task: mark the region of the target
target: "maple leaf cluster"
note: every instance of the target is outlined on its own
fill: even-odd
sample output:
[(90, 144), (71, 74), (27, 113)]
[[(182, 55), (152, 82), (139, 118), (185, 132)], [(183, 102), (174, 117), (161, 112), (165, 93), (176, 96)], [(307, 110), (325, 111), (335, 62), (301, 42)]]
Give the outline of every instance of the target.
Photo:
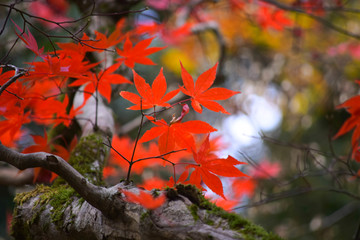
[[(201, 74), (195, 82), (193, 78), (180, 62), (182, 83), (178, 88), (168, 92), (167, 82), (162, 68), (151, 85), (134, 70), (135, 64), (156, 65), (148, 56), (165, 48), (163, 47), (150, 47), (154, 37), (139, 38), (139, 29), (124, 33), (124, 21), (120, 20), (111, 34), (107, 35), (96, 31), (93, 38), (85, 34), (78, 43), (57, 43), (58, 49), (48, 52), (39, 46), (35, 38), (27, 28), (23, 29), (14, 23), (16, 36), (36, 55), (36, 60), (30, 62), (26, 72), (9, 85), (0, 97), (0, 136), (3, 144), (13, 147), (15, 142), (25, 134), (24, 125), (32, 122), (52, 129), (58, 126), (70, 127), (79, 114), (89, 98), (103, 97), (110, 104), (113, 84), (134, 84), (137, 92), (121, 91), (120, 96), (134, 104), (128, 110), (140, 110), (143, 118), (152, 126), (134, 141), (124, 137), (120, 138), (115, 136), (111, 145), (112, 151), (110, 163), (121, 169), (128, 169), (128, 179), (131, 172), (140, 174), (146, 168), (171, 164), (175, 173), (164, 186), (175, 186), (179, 183), (196, 185), (200, 189), (205, 190), (204, 186), (225, 199), (222, 182), (222, 177), (247, 177), (236, 166), (243, 163), (230, 156), (219, 159), (212, 148), (214, 139), (210, 139), (210, 133), (218, 130), (202, 120), (183, 121), (191, 109), (187, 103), (198, 113), (202, 113), (205, 108), (212, 111), (226, 114), (230, 114), (218, 101), (225, 100), (240, 92), (214, 86), (218, 64)], [(23, 149), (24, 153), (41, 151), (54, 153), (67, 160), (76, 142), (66, 143), (65, 147), (52, 141), (45, 130), (43, 136), (32, 136), (34, 145)], [(147, 208), (154, 208), (164, 202), (164, 196), (155, 199), (145, 192), (139, 194), (123, 191), (125, 198), (129, 201), (143, 204)], [(110, 65), (103, 62), (92, 62), (87, 59), (87, 54), (92, 52), (103, 53), (113, 48), (118, 56)], [(16, 71), (3, 66), (0, 70), (0, 86), (7, 85), (16, 75)], [(175, 116), (169, 121), (159, 118), (162, 111), (169, 111), (178, 106), (182, 106), (181, 116)], [(82, 92), (84, 98), (83, 105), (74, 108), (71, 95), (76, 91)], [(132, 81), (120, 72), (125, 68), (131, 68), (133, 77)], [(35, 169), (34, 182), (41, 176), (42, 169)], [(184, 94), (181, 101), (170, 103), (180, 93)], [(115, 172), (108, 166), (104, 175), (111, 175)], [(189, 34), (188, 27), (180, 29), (179, 33)], [(151, 114), (143, 114), (144, 109), (153, 109)], [(178, 180), (176, 172), (183, 171)], [(51, 174), (51, 182), (57, 175)], [(156, 183), (148, 185), (149, 190)], [(140, 133), (143, 126), (139, 125)]]

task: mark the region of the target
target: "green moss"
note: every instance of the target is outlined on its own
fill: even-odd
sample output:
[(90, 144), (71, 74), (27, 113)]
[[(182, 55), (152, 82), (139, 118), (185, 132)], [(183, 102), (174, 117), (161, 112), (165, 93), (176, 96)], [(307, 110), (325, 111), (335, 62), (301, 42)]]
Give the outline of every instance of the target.
[(198, 206), (194, 204), (193, 204), (188, 207), (190, 211), (190, 212), (193, 217), (195, 221), (199, 220), (199, 217), (197, 211), (198, 213)]
[(177, 199), (179, 194), (184, 196), (188, 198), (193, 204), (188, 207), (195, 221), (199, 220), (198, 210), (203, 209), (207, 210), (208, 216), (207, 218), (203, 220), (206, 224), (211, 225), (215, 224), (213, 220), (211, 220), (211, 216), (218, 216), (228, 221), (229, 228), (242, 234), (246, 240), (258, 239), (273, 240), (280, 240), (281, 238), (273, 233), (269, 233), (260, 226), (250, 222), (239, 215), (234, 213), (230, 213), (217, 206), (205, 198), (201, 191), (192, 185), (182, 185), (180, 184), (176, 186), (176, 190), (174, 189), (167, 189), (167, 195), (169, 199), (173, 200)]
[(64, 210), (72, 203), (74, 195), (75, 196), (79, 197), (73, 188), (66, 184), (67, 185), (62, 185), (54, 187), (50, 187), (42, 185), (39, 185), (32, 191), (25, 193), (18, 194), (15, 198), (15, 203), (21, 206), (25, 202), (33, 197), (38, 196), (38, 200), (34, 204), (33, 210), (35, 211), (32, 218), (28, 223), (30, 225), (35, 223), (42, 211), (45, 210), (46, 205), (49, 204), (52, 206), (51, 212), (51, 216), (52, 222), (54, 222), (57, 226), (61, 226), (63, 222), (63, 218)]
[(166, 192), (166, 196), (168, 200), (169, 198), (169, 201), (173, 201), (177, 199), (179, 199), (179, 195), (176, 189), (167, 187), (164, 189)]
[(150, 216), (150, 211), (145, 211), (147, 212), (144, 212), (141, 214), (140, 221), (143, 221)]
[(186, 197), (193, 203), (201, 207), (201, 203), (205, 200), (205, 198), (202, 193), (196, 186), (188, 184), (189, 185), (178, 184), (176, 187), (177, 193)]
[[(51, 186), (37, 185), (35, 189), (31, 191), (24, 193), (17, 194), (14, 200), (16, 204), (20, 206), (31, 199), (37, 197), (36, 203), (34, 201), (32, 212), (33, 210), (32, 216), (30, 220), (24, 221), (21, 217), (15, 217), (18, 216), (18, 208), (15, 208), (13, 221), (11, 226), (16, 227), (16, 231), (12, 231), (11, 235), (16, 239), (32, 239), (35, 237), (28, 234), (30, 234), (29, 228), (30, 229), (32, 225), (37, 223), (42, 212), (46, 209), (48, 205), (52, 206), (50, 213), (51, 221), (59, 228), (61, 228), (63, 224), (63, 220), (64, 210), (74, 201), (74, 196), (78, 197), (78, 196), (74, 189), (67, 185)], [(44, 225), (44, 232), (49, 228), (50, 222)], [(76, 215), (71, 215), (74, 217)]]
[[(64, 179), (58, 177), (51, 186), (38, 185), (33, 191), (17, 194), (14, 200), (17, 205), (20, 206), (31, 199), (37, 198), (37, 199), (33, 206), (33, 214), (30, 220), (25, 222), (20, 218), (14, 217), (12, 225), (16, 227), (16, 231), (13, 231), (12, 235), (17, 239), (33, 239), (33, 236), (29, 236), (31, 225), (35, 224), (39, 219), (40, 214), (51, 205), (51, 221), (59, 228), (63, 227), (64, 219), (64, 212), (76, 198), (81, 206), (84, 201), (84, 199), (79, 196), (74, 189), (67, 184)], [(103, 167), (105, 163), (104, 159), (108, 153), (108, 149), (103, 143), (103, 138), (100, 132), (88, 136), (81, 139), (71, 154), (69, 162), (74, 168), (90, 181), (96, 185), (100, 185), (104, 184), (102, 176)], [(14, 216), (18, 216), (18, 209), (15, 207)], [(44, 226), (44, 231), (49, 228), (50, 222)], [(70, 215), (73, 220), (76, 216), (71, 211)]]
[(213, 214), (219, 216), (223, 219), (227, 219), (230, 229), (237, 231), (243, 234), (244, 238), (247, 240), (257, 239), (272, 240), (280, 240), (282, 239), (278, 236), (272, 233), (267, 232), (267, 231), (260, 226), (253, 223), (243, 218), (239, 215), (234, 213), (231, 213), (227, 212), (221, 208), (215, 206), (210, 210), (208, 212), (209, 214)]
[(71, 204), (73, 200), (73, 196), (77, 195), (74, 189), (71, 187), (67, 185), (62, 185), (56, 188), (55, 188), (53, 192), (47, 196), (43, 198), (48, 200), (45, 201), (49, 201), (49, 203), (53, 208), (51, 211), (51, 216), (52, 222), (53, 222), (59, 227), (63, 225), (63, 220), (64, 210)]
[(212, 226), (215, 224), (213, 220), (209, 219), (206, 219), (205, 222), (205, 224)]
[[(103, 144), (103, 138), (101, 133), (95, 133), (88, 136), (82, 138), (72, 152), (69, 160), (69, 164), (73, 166), (74, 168), (91, 182), (96, 185), (104, 185), (103, 176), (102, 177), (103, 168), (105, 164), (104, 156), (108, 155), (108, 147)], [(67, 183), (62, 178), (58, 178), (54, 181), (54, 185), (61, 185)], [(94, 162), (98, 162), (95, 165)]]

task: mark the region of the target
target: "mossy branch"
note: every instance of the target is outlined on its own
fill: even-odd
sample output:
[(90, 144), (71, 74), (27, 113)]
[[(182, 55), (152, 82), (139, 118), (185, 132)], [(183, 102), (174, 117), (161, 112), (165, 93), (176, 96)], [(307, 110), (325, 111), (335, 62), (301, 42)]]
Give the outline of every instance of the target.
[(61, 157), (51, 154), (43, 152), (30, 153), (26, 154), (19, 153), (0, 144), (0, 160), (8, 163), (22, 170), (29, 168), (40, 167), (44, 168), (57, 174), (65, 180), (70, 186), (74, 188), (77, 193), (93, 206), (101, 211), (104, 215), (109, 216), (113, 215), (115, 210), (118, 214), (123, 205), (120, 202), (116, 203), (112, 196), (116, 193), (116, 189), (114, 189), (97, 186), (93, 184), (63, 159)]

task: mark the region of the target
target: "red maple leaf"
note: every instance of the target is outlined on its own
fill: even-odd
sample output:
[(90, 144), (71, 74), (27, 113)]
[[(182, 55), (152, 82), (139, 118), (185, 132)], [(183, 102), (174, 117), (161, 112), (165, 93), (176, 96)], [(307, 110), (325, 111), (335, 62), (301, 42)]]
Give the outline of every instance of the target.
[[(66, 1), (62, 0), (49, 0), (47, 1), (37, 1), (31, 2), (30, 6), (29, 4), (29, 9), (32, 14), (42, 18), (45, 19), (55, 22), (64, 22), (74, 20), (64, 15), (69, 8), (69, 4)], [(36, 18), (38, 21), (47, 27), (50, 28), (58, 27), (58, 25), (54, 23)], [(62, 26), (65, 27), (69, 25), (69, 23), (63, 23)]]
[(118, 69), (121, 64), (117, 63), (104, 70), (102, 70), (97, 74), (89, 72), (86, 76), (80, 77), (68, 86), (80, 86), (86, 84), (84, 91), (84, 97), (86, 101), (90, 97), (89, 93), (93, 93), (97, 90), (100, 94), (104, 96), (109, 103), (111, 99), (111, 84), (121, 84), (125, 83), (132, 84), (128, 79), (123, 76), (119, 74), (114, 73), (115, 70)]
[(156, 177), (151, 177), (153, 178), (147, 179), (141, 184), (137, 186), (145, 189), (149, 191), (153, 189), (161, 189), (166, 186), (166, 181), (160, 178)]
[(72, 107), (68, 114), (67, 109), (69, 103), (69, 99), (66, 94), (62, 102), (56, 99), (39, 100), (34, 107), (34, 113), (32, 116), (34, 120), (40, 123), (50, 124), (54, 124), (55, 127), (61, 123), (68, 127), (72, 121), (75, 117), (77, 115), (81, 113), (81, 109), (85, 104), (85, 102), (77, 108)]
[(191, 97), (191, 104), (194, 110), (200, 113), (202, 112), (202, 106), (216, 112), (222, 112), (220, 113), (230, 114), (219, 104), (213, 100), (223, 100), (227, 99), (236, 94), (241, 93), (238, 91), (233, 91), (228, 89), (222, 88), (213, 88), (209, 89), (213, 84), (215, 80), (217, 67), (218, 64), (216, 64), (211, 68), (203, 73), (199, 76), (195, 84), (192, 77), (181, 64), (181, 74), (184, 85), (185, 86), (180, 88), (183, 93)]
[[(95, 38), (94, 40), (90, 40), (90, 38), (84, 33), (82, 46), (84, 46), (85, 47), (87, 51), (98, 51), (100, 52), (106, 49), (119, 43), (123, 40), (123, 36), (121, 33), (121, 28), (117, 27), (108, 38), (105, 34), (95, 31)], [(84, 42), (85, 43), (87, 44), (85, 46)]]
[[(353, 157), (355, 157), (355, 154), (357, 150), (357, 146), (359, 145), (360, 141), (360, 94), (349, 99), (342, 104), (338, 105), (337, 108), (345, 108), (351, 115), (343, 124), (339, 131), (338, 130), (337, 134), (332, 138), (335, 139), (348, 132), (354, 129), (352, 136), (352, 141)], [(360, 81), (357, 82), (360, 84)]]
[[(30, 111), (28, 111), (29, 107), (31, 101), (27, 98), (29, 92), (29, 88), (18, 81), (16, 81), (7, 87), (0, 97), (0, 115), (1, 113), (0, 122), (0, 135), (2, 142), (7, 142), (7, 146), (9, 141), (10, 140), (14, 141), (20, 137), (22, 131), (21, 130), (22, 125), (30, 122)], [(2, 74), (2, 68), (0, 68), (0, 85), (5, 84), (13, 75), (15, 71), (9, 71)], [(22, 101), (17, 97), (22, 97), (23, 99)]]
[(152, 108), (156, 106), (168, 107), (172, 106), (166, 102), (170, 100), (181, 90), (177, 89), (165, 94), (167, 87), (166, 80), (163, 74), (163, 70), (162, 68), (152, 84), (152, 87), (140, 76), (133, 70), (134, 79), (134, 83), (136, 88), (140, 95), (140, 96), (130, 92), (126, 91), (121, 91), (120, 95), (127, 100), (135, 104), (127, 109), (135, 110), (146, 109)]
[[(16, 106), (10, 107), (1, 112), (3, 113), (4, 120), (0, 121), (0, 136), (7, 134), (10, 136), (18, 136), (21, 132), (21, 126), (25, 124), (31, 122), (30, 117), (30, 112), (28, 111), (25, 112), (25, 107), (22, 105), (18, 106)], [(1, 107), (0, 110), (2, 110)]]
[(243, 197), (243, 196), (252, 197), (254, 193), (256, 185), (256, 182), (251, 178), (244, 179), (242, 178), (238, 178), (234, 180), (231, 185), (233, 190), (234, 196), (237, 199), (239, 199)]
[(272, 163), (266, 159), (260, 162), (250, 171), (249, 175), (253, 177), (253, 178), (262, 179), (266, 179), (273, 178), (279, 175), (279, 174), (281, 170), (281, 165), (277, 162)]
[(134, 30), (134, 34), (139, 35), (146, 34), (151, 36), (156, 34), (160, 32), (163, 29), (164, 25), (165, 24), (161, 24), (153, 22), (151, 23), (145, 23), (143, 24), (139, 23), (139, 25)]
[(142, 142), (146, 142), (151, 140), (159, 136), (159, 140), (158, 142), (160, 154), (167, 153), (176, 149), (176, 146), (182, 149), (187, 149), (189, 152), (192, 149), (196, 149), (195, 140), (192, 134), (201, 134), (213, 132), (218, 130), (207, 123), (203, 121), (198, 120), (194, 120), (185, 122), (181, 122), (181, 117), (172, 121), (168, 124), (162, 119), (160, 120), (156, 120), (152, 117), (147, 116), (148, 119), (152, 121), (152, 123), (156, 125), (156, 127), (153, 127), (144, 133), (143, 137), (138, 141)]
[[(24, 97), (23, 93), (26, 93), (28, 89), (23, 86), (23, 84), (18, 81), (15, 81), (15, 82), (8, 86), (5, 91), (1, 94), (0, 103), (1, 109), (0, 107), (0, 112), (4, 111), (8, 108), (12, 108), (13, 106), (18, 105), (19, 99), (13, 95), (16, 94), (17, 96)], [(5, 84), (15, 75), (15, 71), (13, 70), (2, 72), (4, 68), (0, 68), (0, 86), (4, 85)]]
[(32, 51), (38, 56), (42, 57), (42, 58), (46, 56), (44, 55), (43, 54), (43, 46), (40, 50), (39, 48), (36, 40), (28, 29), (27, 30), (28, 34), (25, 33), (25, 30), (23, 30), (14, 22), (13, 22), (15, 26), (20, 32), (20, 34), (18, 34), (15, 30), (15, 34), (26, 44), (26, 47)]
[(116, 176), (117, 174), (117, 172), (115, 168), (111, 166), (105, 166), (103, 169), (103, 177), (104, 179), (108, 178), (112, 176)]
[(134, 68), (136, 62), (137, 63), (147, 65), (155, 65), (155, 63), (149, 58), (147, 56), (161, 50), (165, 48), (166, 47), (154, 47), (148, 48), (154, 38), (151, 38), (145, 39), (139, 42), (134, 46), (133, 45), (129, 38), (130, 37), (127, 37), (124, 44), (123, 49), (124, 50), (117, 49), (117, 53), (121, 56), (120, 58), (116, 59), (117, 61), (124, 62), (124, 64), (130, 68)]
[(226, 199), (222, 198), (218, 198), (216, 199), (210, 199), (211, 203), (212, 202), (217, 206), (222, 208), (226, 211), (231, 212), (234, 207), (239, 204), (239, 201)]
[(49, 55), (44, 58), (44, 62), (37, 62), (31, 63), (32, 68), (28, 75), (24, 76), (23, 79), (36, 81), (43, 80), (47, 80), (51, 79), (52, 80), (61, 79), (61, 82), (65, 82), (63, 79), (68, 77), (77, 78), (82, 76), (88, 73), (90, 69), (97, 65), (98, 63), (90, 63), (84, 60), (84, 56), (78, 55), (80, 54), (70, 56), (65, 54), (59, 54), (58, 56), (52, 57)]
[(215, 193), (222, 197), (226, 199), (223, 192), (223, 187), (222, 183), (220, 179), (217, 175), (227, 177), (242, 177), (247, 176), (234, 166), (240, 164), (245, 164), (244, 162), (240, 162), (231, 156), (228, 156), (226, 159), (218, 158), (213, 154), (209, 154), (208, 150), (210, 146), (209, 135), (202, 144), (198, 152), (193, 151), (194, 160), (198, 164), (191, 164), (186, 167), (196, 169), (191, 173), (189, 183), (193, 184), (200, 188), (201, 188), (201, 180)]
[(163, 194), (155, 198), (153, 197), (151, 193), (146, 193), (148, 192), (139, 190), (139, 195), (134, 194), (133, 192), (121, 189), (118, 190), (125, 194), (125, 196), (127, 201), (129, 202), (136, 203), (141, 205), (145, 208), (150, 209), (155, 209), (161, 206), (166, 200), (166, 196)]
[(285, 28), (283, 27), (289, 27), (293, 25), (293, 23), (290, 19), (285, 16), (285, 11), (278, 9), (271, 9), (271, 8), (267, 6), (263, 6), (258, 9), (257, 16), (257, 20), (260, 25), (265, 29), (272, 28), (276, 30), (281, 31)]
[[(187, 184), (186, 179), (188, 178), (189, 172), (188, 170), (185, 170), (179, 177), (176, 182), (176, 184), (181, 183)], [(173, 177), (172, 175), (169, 179), (170, 180), (166, 183), (166, 187), (167, 186), (171, 188), (175, 187), (175, 182)]]
[(122, 32), (124, 26), (125, 20), (124, 18), (118, 21), (116, 25), (115, 30), (107, 37), (105, 34), (95, 31), (95, 39), (90, 37), (84, 33), (83, 37), (81, 39), (78, 43), (68, 42), (70, 43), (56, 43), (61, 49), (56, 51), (56, 53), (64, 53), (69, 56), (79, 55), (84, 57), (87, 52), (92, 52), (96, 51), (98, 52), (102, 52), (106, 49), (119, 43), (124, 39)]
[(123, 37), (121, 33), (121, 28), (117, 27), (113, 33), (108, 37), (105, 34), (95, 31), (95, 39), (92, 39), (84, 33), (84, 34), (80, 42), (76, 44), (77, 43), (57, 43), (57, 45), (62, 49), (57, 51), (57, 53), (61, 52), (61, 53), (65, 52), (71, 56), (76, 55), (80, 55), (84, 56), (86, 52), (92, 52), (96, 51), (98, 52), (102, 52), (106, 49), (117, 44), (123, 40)]

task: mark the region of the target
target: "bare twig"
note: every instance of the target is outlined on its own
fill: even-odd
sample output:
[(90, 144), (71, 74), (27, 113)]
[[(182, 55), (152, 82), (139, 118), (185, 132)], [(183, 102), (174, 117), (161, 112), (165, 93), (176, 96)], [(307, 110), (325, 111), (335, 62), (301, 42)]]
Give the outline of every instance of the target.
[(1, 86), (0, 87), (0, 97), (2, 93), (2, 92), (6, 90), (6, 88), (10, 86), (13, 83), (19, 78), (25, 75), (28, 72), (25, 69), (19, 68), (15, 66), (10, 64), (5, 64), (7, 65), (0, 65), (0, 67), (9, 67), (14, 69), (15, 71), (15, 72), (14, 76), (9, 79), (6, 83)]
[(276, 193), (272, 194), (268, 197), (256, 202), (239, 206), (240, 207), (235, 207), (234, 210), (244, 208), (250, 208), (259, 206), (274, 202), (280, 200), (293, 197), (313, 192), (333, 192), (346, 195), (351, 198), (355, 199), (356, 200), (360, 200), (360, 196), (354, 194), (348, 191), (342, 190), (343, 189), (329, 188), (321, 187), (317, 188), (313, 188), (309, 187), (310, 188), (303, 188), (295, 189), (287, 191), (283, 191)]

